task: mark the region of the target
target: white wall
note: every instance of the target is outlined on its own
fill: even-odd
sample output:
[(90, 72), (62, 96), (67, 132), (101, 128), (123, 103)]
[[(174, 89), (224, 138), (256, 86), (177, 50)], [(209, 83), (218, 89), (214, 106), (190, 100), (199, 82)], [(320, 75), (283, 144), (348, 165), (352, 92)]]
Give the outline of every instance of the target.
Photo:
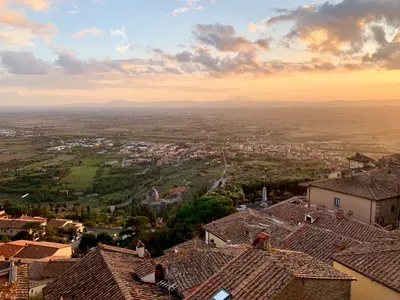
[(29, 297), (38, 296), (38, 295), (42, 295), (42, 292), (43, 288), (47, 285), (45, 284), (32, 288), (29, 289)]
[(206, 232), (206, 243), (209, 244), (210, 244), (210, 240), (213, 239), (214, 239), (214, 243), (215, 242), (217, 247), (224, 247), (228, 244), (226, 242), (221, 239), (217, 237), (211, 233), (207, 231)]
[[(347, 212), (351, 210), (353, 213), (353, 218), (368, 224), (373, 224), (375, 221), (375, 201), (371, 201), (367, 199), (357, 197), (341, 193), (314, 187), (310, 187), (308, 190), (308, 196), (311, 204), (316, 205), (324, 205), (327, 209), (332, 210), (339, 208), (343, 209), (345, 213), (345, 216), (347, 216)], [(334, 201), (335, 197), (340, 198), (340, 207), (334, 207)], [(371, 213), (371, 208), (372, 210), (372, 216)]]
[(150, 283), (155, 283), (155, 273), (156, 272), (152, 273), (141, 278), (142, 283), (143, 282)]

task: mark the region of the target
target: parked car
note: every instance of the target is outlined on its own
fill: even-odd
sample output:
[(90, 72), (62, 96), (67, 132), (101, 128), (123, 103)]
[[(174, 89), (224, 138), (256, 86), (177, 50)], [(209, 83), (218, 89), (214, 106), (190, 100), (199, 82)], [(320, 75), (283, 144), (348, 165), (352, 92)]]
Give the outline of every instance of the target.
[(243, 210), (247, 209), (246, 205), (240, 205), (237, 207), (237, 211), (245, 211)]

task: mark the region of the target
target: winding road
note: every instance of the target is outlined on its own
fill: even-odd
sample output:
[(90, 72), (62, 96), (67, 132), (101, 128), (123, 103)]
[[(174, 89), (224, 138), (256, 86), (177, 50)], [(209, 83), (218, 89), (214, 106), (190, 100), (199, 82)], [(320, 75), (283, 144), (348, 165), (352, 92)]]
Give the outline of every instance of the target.
[(208, 191), (207, 194), (212, 192), (220, 186), (220, 185), (223, 186), (226, 184), (226, 174), (228, 167), (224, 150), (222, 147), (223, 160), (224, 160), (225, 167), (221, 177), (216, 181)]

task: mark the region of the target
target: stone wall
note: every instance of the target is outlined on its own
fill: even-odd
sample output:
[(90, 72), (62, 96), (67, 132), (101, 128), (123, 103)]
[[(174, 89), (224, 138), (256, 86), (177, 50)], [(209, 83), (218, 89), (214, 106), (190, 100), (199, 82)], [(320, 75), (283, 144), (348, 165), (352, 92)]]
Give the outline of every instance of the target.
[(300, 279), (296, 278), (287, 284), (287, 287), (285, 288), (277, 295), (276, 300), (294, 300), (298, 299), (307, 300), (350, 300), (351, 294), (351, 281), (339, 280), (328, 280)]

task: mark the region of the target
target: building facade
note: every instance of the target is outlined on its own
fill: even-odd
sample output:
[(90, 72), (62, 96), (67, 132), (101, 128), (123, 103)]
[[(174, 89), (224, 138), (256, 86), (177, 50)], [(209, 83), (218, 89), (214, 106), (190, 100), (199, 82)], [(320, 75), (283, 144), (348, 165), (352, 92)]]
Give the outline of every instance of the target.
[(398, 214), (400, 198), (399, 197), (395, 197), (382, 200), (374, 200), (343, 193), (342, 192), (325, 189), (319, 187), (309, 186), (307, 192), (307, 196), (310, 204), (324, 207), (329, 210), (342, 209), (345, 215), (347, 216), (371, 225), (377, 224), (381, 225), (390, 224), (397, 228), (399, 227), (398, 220)]
[(334, 262), (334, 268), (356, 279), (351, 285), (351, 300), (366, 300), (364, 299), (373, 300), (400, 300), (400, 294), (392, 289), (385, 286), (368, 277), (349, 268), (337, 262)]

